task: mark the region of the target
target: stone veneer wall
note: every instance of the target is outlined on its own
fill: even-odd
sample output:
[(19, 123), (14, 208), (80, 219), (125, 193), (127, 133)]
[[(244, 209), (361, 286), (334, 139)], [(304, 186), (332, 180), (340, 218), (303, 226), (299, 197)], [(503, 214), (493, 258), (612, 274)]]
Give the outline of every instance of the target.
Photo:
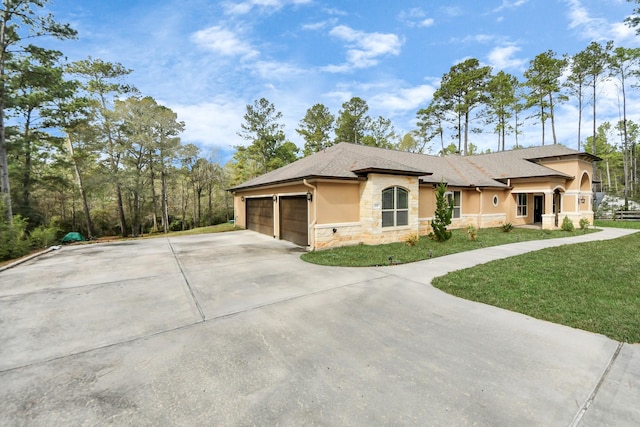
[[(396, 175), (376, 174), (372, 173), (361, 185), (360, 192), (360, 216), (362, 227), (362, 241), (366, 244), (378, 244), (402, 241), (408, 237), (419, 232), (419, 221), (418, 217), (419, 201), (419, 183), (417, 177), (402, 176)], [(408, 226), (382, 227), (382, 191), (387, 187), (397, 186), (408, 190), (409, 203)]]
[(335, 247), (355, 245), (365, 242), (363, 240), (362, 226), (358, 221), (353, 223), (343, 223), (316, 225), (313, 231), (315, 234), (315, 249), (325, 249)]

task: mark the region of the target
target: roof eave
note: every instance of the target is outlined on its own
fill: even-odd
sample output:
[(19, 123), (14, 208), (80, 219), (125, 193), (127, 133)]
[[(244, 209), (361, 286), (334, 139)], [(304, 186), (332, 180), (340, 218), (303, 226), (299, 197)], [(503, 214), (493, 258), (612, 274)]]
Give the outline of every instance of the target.
[(373, 173), (393, 175), (418, 176), (419, 177), (432, 175), (434, 173), (422, 171), (401, 170), (382, 168), (378, 168), (368, 167), (370, 168), (355, 169), (350, 171), (359, 176), (364, 176)]
[(593, 162), (602, 161), (603, 159), (597, 156), (590, 153), (584, 152), (578, 152), (574, 153), (560, 154), (541, 157), (527, 158), (527, 160), (534, 162), (546, 160), (556, 159), (560, 159), (576, 157), (580, 158), (584, 160)]
[(287, 179), (252, 185), (245, 186), (243, 185), (232, 187), (225, 190), (231, 192), (241, 191), (245, 191), (253, 189), (274, 186), (278, 186), (288, 184), (292, 184), (297, 182), (301, 182), (305, 180), (322, 179), (331, 179), (347, 181), (356, 181), (360, 178), (356, 176), (352, 177), (337, 176), (315, 175), (309, 175), (305, 176)]

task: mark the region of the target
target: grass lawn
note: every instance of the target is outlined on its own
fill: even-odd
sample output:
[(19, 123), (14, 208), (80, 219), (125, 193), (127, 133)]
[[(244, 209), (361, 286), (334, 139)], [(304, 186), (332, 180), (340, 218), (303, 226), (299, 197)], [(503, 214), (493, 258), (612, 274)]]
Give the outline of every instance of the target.
[(614, 221), (615, 220), (595, 220), (595, 226), (598, 227), (626, 228), (629, 229), (640, 229), (640, 221), (622, 221), (618, 220)]
[(500, 307), (552, 322), (603, 334), (615, 340), (634, 343), (640, 342), (640, 272), (637, 255), (640, 247), (640, 232), (629, 236), (613, 240), (552, 248), (493, 262), (448, 274), (433, 281), (434, 286), (444, 291), (463, 298)]
[[(389, 256), (394, 264), (413, 262), (476, 249), (480, 248), (524, 241), (564, 237), (582, 234), (583, 230), (577, 230), (573, 232), (557, 231), (544, 231), (535, 229), (515, 228), (510, 232), (505, 232), (500, 228), (478, 229), (477, 239), (473, 241), (469, 239), (466, 230), (452, 230), (452, 238), (445, 242), (437, 242), (425, 237), (420, 237), (417, 245), (411, 246), (405, 243), (395, 243), (379, 245), (360, 245), (310, 252), (303, 254), (302, 259), (308, 262), (323, 265), (359, 267), (363, 266), (390, 265)], [(594, 232), (598, 230), (589, 229), (585, 232)]]
[(145, 238), (162, 237), (170, 237), (201, 234), (216, 233), (223, 232), (240, 230), (241, 228), (237, 227), (231, 223), (222, 223), (212, 226), (200, 227), (182, 231), (176, 231), (165, 234), (161, 232), (158, 233), (148, 234), (144, 236)]

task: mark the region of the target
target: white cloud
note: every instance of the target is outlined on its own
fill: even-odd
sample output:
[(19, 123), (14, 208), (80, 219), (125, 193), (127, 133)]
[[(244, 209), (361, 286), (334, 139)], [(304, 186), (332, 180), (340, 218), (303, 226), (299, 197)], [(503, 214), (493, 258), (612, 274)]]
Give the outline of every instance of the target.
[(496, 40), (498, 37), (494, 35), (488, 34), (477, 34), (459, 38), (455, 37), (451, 38), (450, 43), (480, 43), (484, 44), (489, 43)]
[(185, 121), (185, 132), (181, 135), (184, 143), (195, 143), (201, 146), (227, 148), (243, 143), (237, 133), (240, 129), (242, 119), (246, 109), (245, 103), (238, 99), (225, 99), (221, 97), (211, 102), (205, 102), (191, 105), (179, 104), (168, 106), (177, 113), (179, 120)]
[(517, 0), (511, 1), (507, 0), (503, 0), (500, 6), (499, 6), (491, 11), (491, 13), (498, 13), (504, 10), (509, 9), (514, 9), (523, 5), (527, 3), (529, 1), (527, 0)]
[(418, 26), (423, 27), (428, 27), (433, 25), (435, 21), (434, 20), (433, 18), (426, 18), (418, 23)]
[(268, 80), (276, 80), (280, 81), (287, 80), (293, 77), (301, 75), (307, 71), (293, 64), (289, 63), (273, 61), (258, 61), (249, 67), (262, 78)]
[(635, 30), (630, 27), (626, 24), (622, 22), (616, 22), (611, 25), (611, 32), (613, 40), (618, 40), (616, 41), (625, 40), (631, 40), (636, 37)]
[(257, 8), (268, 11), (276, 11), (288, 5), (295, 5), (293, 6), (308, 4), (312, 2), (312, 0), (249, 0), (241, 2), (236, 2), (228, 1), (221, 4), (226, 15), (245, 15), (251, 12), (255, 8)]
[(565, 0), (568, 7), (569, 29), (575, 30), (584, 39), (601, 41), (608, 40), (613, 40), (616, 45), (624, 45), (630, 42), (637, 44), (634, 31), (621, 22), (616, 22), (612, 23), (603, 18), (592, 17), (587, 9), (583, 4), (581, 0)]
[(456, 6), (448, 6), (446, 7), (442, 7), (441, 10), (444, 14), (450, 17), (457, 17), (462, 15), (464, 10), (460, 7)]
[(425, 106), (432, 97), (435, 90), (433, 86), (424, 84), (419, 86), (394, 90), (392, 93), (379, 93), (371, 98), (371, 105), (377, 109), (391, 113), (396, 112), (404, 112), (409, 111), (414, 112), (423, 106)]
[(252, 48), (250, 44), (241, 40), (235, 32), (220, 26), (213, 26), (196, 32), (191, 35), (191, 40), (198, 45), (204, 48), (224, 56), (234, 56), (253, 57), (257, 55), (258, 51)]
[(334, 18), (326, 20), (302, 25), (301, 28), (305, 30), (310, 30), (314, 31), (323, 29), (332, 26), (336, 25), (337, 21), (337, 19), (335, 18)]
[(366, 33), (362, 31), (355, 30), (347, 26), (341, 25), (335, 27), (330, 31), (330, 35), (346, 42), (347, 48), (347, 63), (340, 65), (330, 65), (324, 68), (325, 71), (332, 72), (344, 72), (360, 68), (367, 68), (378, 64), (380, 57), (390, 55), (398, 55), (403, 42), (397, 35), (389, 33)]
[(398, 15), (398, 19), (402, 22), (411, 27), (427, 27), (432, 26), (435, 22), (433, 18), (428, 18), (426, 13), (422, 9), (418, 8), (411, 8), (413, 9), (404, 10)]
[(490, 51), (487, 58), (489, 63), (493, 68), (498, 70), (515, 69), (520, 70), (525, 64), (527, 60), (519, 58), (514, 58), (514, 55), (522, 49), (514, 44), (498, 46)]

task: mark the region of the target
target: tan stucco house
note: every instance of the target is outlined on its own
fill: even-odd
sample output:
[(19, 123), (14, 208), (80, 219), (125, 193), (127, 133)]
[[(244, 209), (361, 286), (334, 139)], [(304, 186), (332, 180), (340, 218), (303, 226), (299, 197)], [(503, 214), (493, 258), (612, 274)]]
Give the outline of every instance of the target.
[(453, 155), (442, 157), (389, 150), (347, 143), (341, 143), (229, 189), (233, 192), (236, 225), (308, 247), (312, 250), (363, 243), (374, 244), (401, 241), (414, 234), (427, 235), (430, 231), (436, 203), (435, 188), (442, 180), (446, 183), (450, 202), (454, 204), (452, 228), (461, 228), (473, 225), (478, 228), (497, 227), (505, 223), (514, 225), (537, 224), (543, 229), (557, 229), (566, 215), (577, 225), (583, 217), (593, 223), (592, 200), (592, 177), (593, 163), (598, 157), (559, 145), (553, 145), (471, 156)]

